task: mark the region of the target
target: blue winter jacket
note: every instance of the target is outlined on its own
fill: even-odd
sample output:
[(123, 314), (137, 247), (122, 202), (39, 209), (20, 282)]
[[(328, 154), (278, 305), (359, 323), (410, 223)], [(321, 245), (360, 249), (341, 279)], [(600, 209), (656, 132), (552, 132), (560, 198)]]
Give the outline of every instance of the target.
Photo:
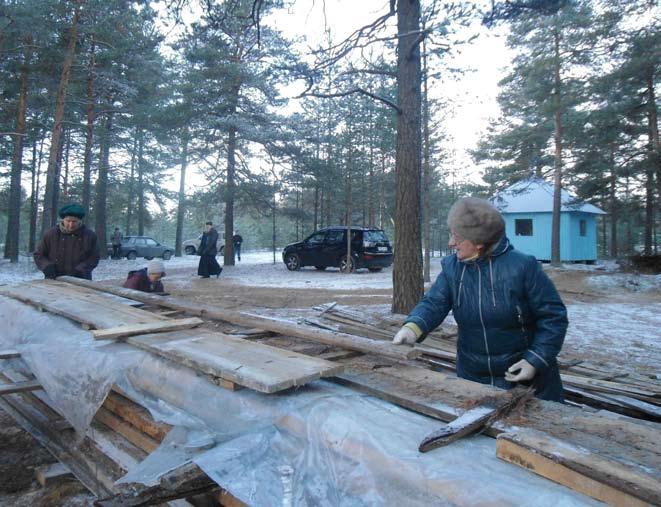
[(456, 254), (442, 259), (442, 271), (429, 291), (408, 316), (407, 322), (415, 323), (425, 335), (439, 326), (451, 309), (458, 326), (457, 375), (463, 378), (504, 388), (515, 386), (504, 379), (504, 375), (509, 366), (524, 358), (538, 370), (533, 382), (538, 398), (562, 401), (562, 387), (556, 358), (562, 346), (568, 324), (566, 309), (555, 287), (535, 258), (515, 250), (505, 236), (498, 244), (490, 256), (473, 261), (464, 262), (457, 259)]

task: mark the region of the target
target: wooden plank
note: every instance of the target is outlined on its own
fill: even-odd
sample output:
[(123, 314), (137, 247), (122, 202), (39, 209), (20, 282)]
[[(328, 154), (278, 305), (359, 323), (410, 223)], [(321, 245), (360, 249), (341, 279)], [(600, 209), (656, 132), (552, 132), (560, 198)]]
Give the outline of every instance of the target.
[(311, 341), (362, 352), (368, 354), (374, 354), (402, 361), (418, 357), (420, 353), (411, 347), (399, 345), (395, 345), (390, 342), (373, 340), (359, 336), (313, 328), (284, 320), (271, 318), (246, 312), (239, 312), (231, 310), (224, 310), (211, 305), (200, 305), (184, 299), (170, 296), (164, 297), (120, 287), (113, 287), (102, 285), (97, 282), (69, 277), (59, 277), (58, 280), (64, 280), (70, 283), (131, 298), (148, 303), (184, 311), (192, 315), (201, 316), (205, 318), (219, 320), (250, 328), (258, 328)]
[(195, 316), (194, 318), (176, 319), (138, 324), (134, 324), (105, 329), (91, 331), (94, 338), (98, 340), (103, 340), (124, 338), (141, 334), (146, 334), (156, 332), (163, 332), (180, 330), (194, 328), (205, 322)]
[(5, 350), (0, 350), (0, 359), (9, 359), (16, 358), (21, 356), (20, 352), (14, 349), (3, 349)]
[(475, 408), (467, 411), (459, 417), (430, 434), (426, 436), (420, 444), (418, 450), (423, 453), (449, 444), (463, 437), (482, 429), (489, 419), (495, 414), (497, 409), (491, 406), (479, 406)]
[(159, 446), (159, 442), (155, 440), (113, 414), (102, 406), (97, 412), (95, 416), (96, 420), (104, 424), (121, 435), (133, 444), (147, 453), (151, 453)]
[(515, 433), (503, 433), (497, 437), (497, 457), (538, 474), (572, 489), (612, 505), (629, 507), (661, 504), (661, 483), (648, 476), (639, 474), (615, 462), (608, 460), (585, 449), (553, 438), (542, 433), (530, 430), (522, 430)]
[(111, 391), (102, 406), (115, 415), (119, 417), (143, 433), (147, 435), (157, 442), (161, 442), (171, 429), (170, 425), (154, 421), (148, 411), (143, 407), (118, 393)]
[(44, 487), (53, 483), (71, 479), (75, 477), (74, 476), (70, 469), (65, 465), (59, 462), (56, 463), (40, 466), (35, 469), (35, 476), (40, 485)]
[(190, 330), (176, 333), (164, 333), (136, 336), (127, 338), (129, 343), (200, 371), (261, 392), (270, 393), (301, 385), (320, 378), (335, 375), (343, 370), (343, 366), (335, 363), (266, 345), (206, 330)]
[(17, 382), (9, 384), (0, 385), (0, 396), (15, 393), (38, 390), (41, 390), (42, 388), (41, 384), (35, 380), (28, 380), (30, 381)]
[(79, 288), (65, 282), (49, 280), (42, 280), (15, 286), (6, 286), (0, 287), (0, 293), (46, 310), (52, 313), (63, 316), (80, 323), (85, 327), (99, 329), (116, 327), (118, 323), (133, 324), (162, 321), (168, 318), (109, 300), (102, 295), (91, 291), (87, 294), (82, 293)]
[(638, 388), (627, 384), (602, 380), (598, 380), (593, 378), (584, 378), (572, 375), (565, 374), (561, 374), (562, 381), (567, 384), (586, 389), (615, 394), (619, 394), (645, 400), (652, 398), (661, 398), (661, 390), (651, 390)]

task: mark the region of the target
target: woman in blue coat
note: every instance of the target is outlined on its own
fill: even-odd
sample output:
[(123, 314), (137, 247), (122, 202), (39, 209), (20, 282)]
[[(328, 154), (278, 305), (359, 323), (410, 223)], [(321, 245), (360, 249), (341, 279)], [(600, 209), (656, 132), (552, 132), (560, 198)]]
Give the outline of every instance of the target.
[(562, 385), (556, 358), (562, 346), (568, 323), (566, 309), (555, 287), (534, 257), (521, 253), (513, 248), (506, 237), (504, 220), (498, 211), (488, 202), (478, 198), (466, 198), (458, 201), (450, 209), (448, 223), (451, 233), (449, 245), (456, 253), (442, 260), (442, 271), (429, 291), (408, 316), (405, 324), (395, 336), (393, 342), (397, 344), (414, 344), (440, 325), (451, 309), (458, 325), (457, 372), (459, 377), (507, 389), (520, 382), (534, 384), (538, 398), (562, 402)]

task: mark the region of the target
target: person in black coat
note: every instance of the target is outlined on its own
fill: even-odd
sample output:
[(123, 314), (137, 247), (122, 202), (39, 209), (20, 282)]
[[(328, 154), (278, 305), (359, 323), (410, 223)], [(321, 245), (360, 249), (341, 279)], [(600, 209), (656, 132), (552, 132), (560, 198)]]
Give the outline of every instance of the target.
[(563, 401), (563, 389), (556, 358), (562, 347), (568, 324), (566, 309), (554, 285), (535, 258), (514, 249), (505, 235), (505, 223), (498, 210), (486, 201), (474, 198), (464, 198), (455, 203), (449, 212), (448, 223), (451, 234), (449, 246), (456, 252), (442, 260), (442, 271), (429, 291), (408, 316), (403, 326), (393, 340), (395, 344), (415, 343), (441, 324), (451, 310), (458, 325), (457, 375), (462, 378), (507, 389), (518, 383), (531, 384), (535, 389), (536, 396), (544, 400)]
[(206, 222), (206, 230), (203, 234), (199, 249), (200, 257), (198, 268), (198, 275), (204, 278), (208, 278), (214, 275), (218, 278), (222, 270), (222, 269), (216, 260), (218, 234), (214, 227), (211, 221)]

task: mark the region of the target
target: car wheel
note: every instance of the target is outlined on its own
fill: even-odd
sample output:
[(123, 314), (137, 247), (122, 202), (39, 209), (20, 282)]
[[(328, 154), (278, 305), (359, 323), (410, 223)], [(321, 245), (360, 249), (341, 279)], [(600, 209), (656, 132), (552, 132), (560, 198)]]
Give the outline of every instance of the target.
[(296, 254), (288, 254), (285, 259), (285, 263), (288, 270), (293, 271), (299, 270), (301, 266), (300, 265), (300, 259), (298, 255)]
[(219, 251), (219, 255), (224, 255), (224, 245), (220, 247)]
[(150, 256), (148, 256), (143, 257), (147, 260), (151, 260), (154, 258)]
[(163, 260), (168, 260), (171, 258), (172, 252), (167, 250), (163, 252), (162, 256)]
[(316, 269), (322, 271), (326, 269), (326, 266), (315, 266)]
[(355, 264), (353, 260), (351, 258), (347, 264), (347, 257), (343, 256), (340, 261), (340, 271), (343, 272), (354, 272), (355, 270)]
[(191, 245), (189, 245), (185, 247), (185, 253), (188, 255), (194, 255), (196, 251), (195, 247)]
[(135, 260), (137, 257), (137, 255), (135, 251), (131, 251), (127, 253), (126, 258), (130, 260)]
[(378, 267), (371, 267), (367, 269), (371, 272), (378, 272), (382, 271), (382, 268)]

